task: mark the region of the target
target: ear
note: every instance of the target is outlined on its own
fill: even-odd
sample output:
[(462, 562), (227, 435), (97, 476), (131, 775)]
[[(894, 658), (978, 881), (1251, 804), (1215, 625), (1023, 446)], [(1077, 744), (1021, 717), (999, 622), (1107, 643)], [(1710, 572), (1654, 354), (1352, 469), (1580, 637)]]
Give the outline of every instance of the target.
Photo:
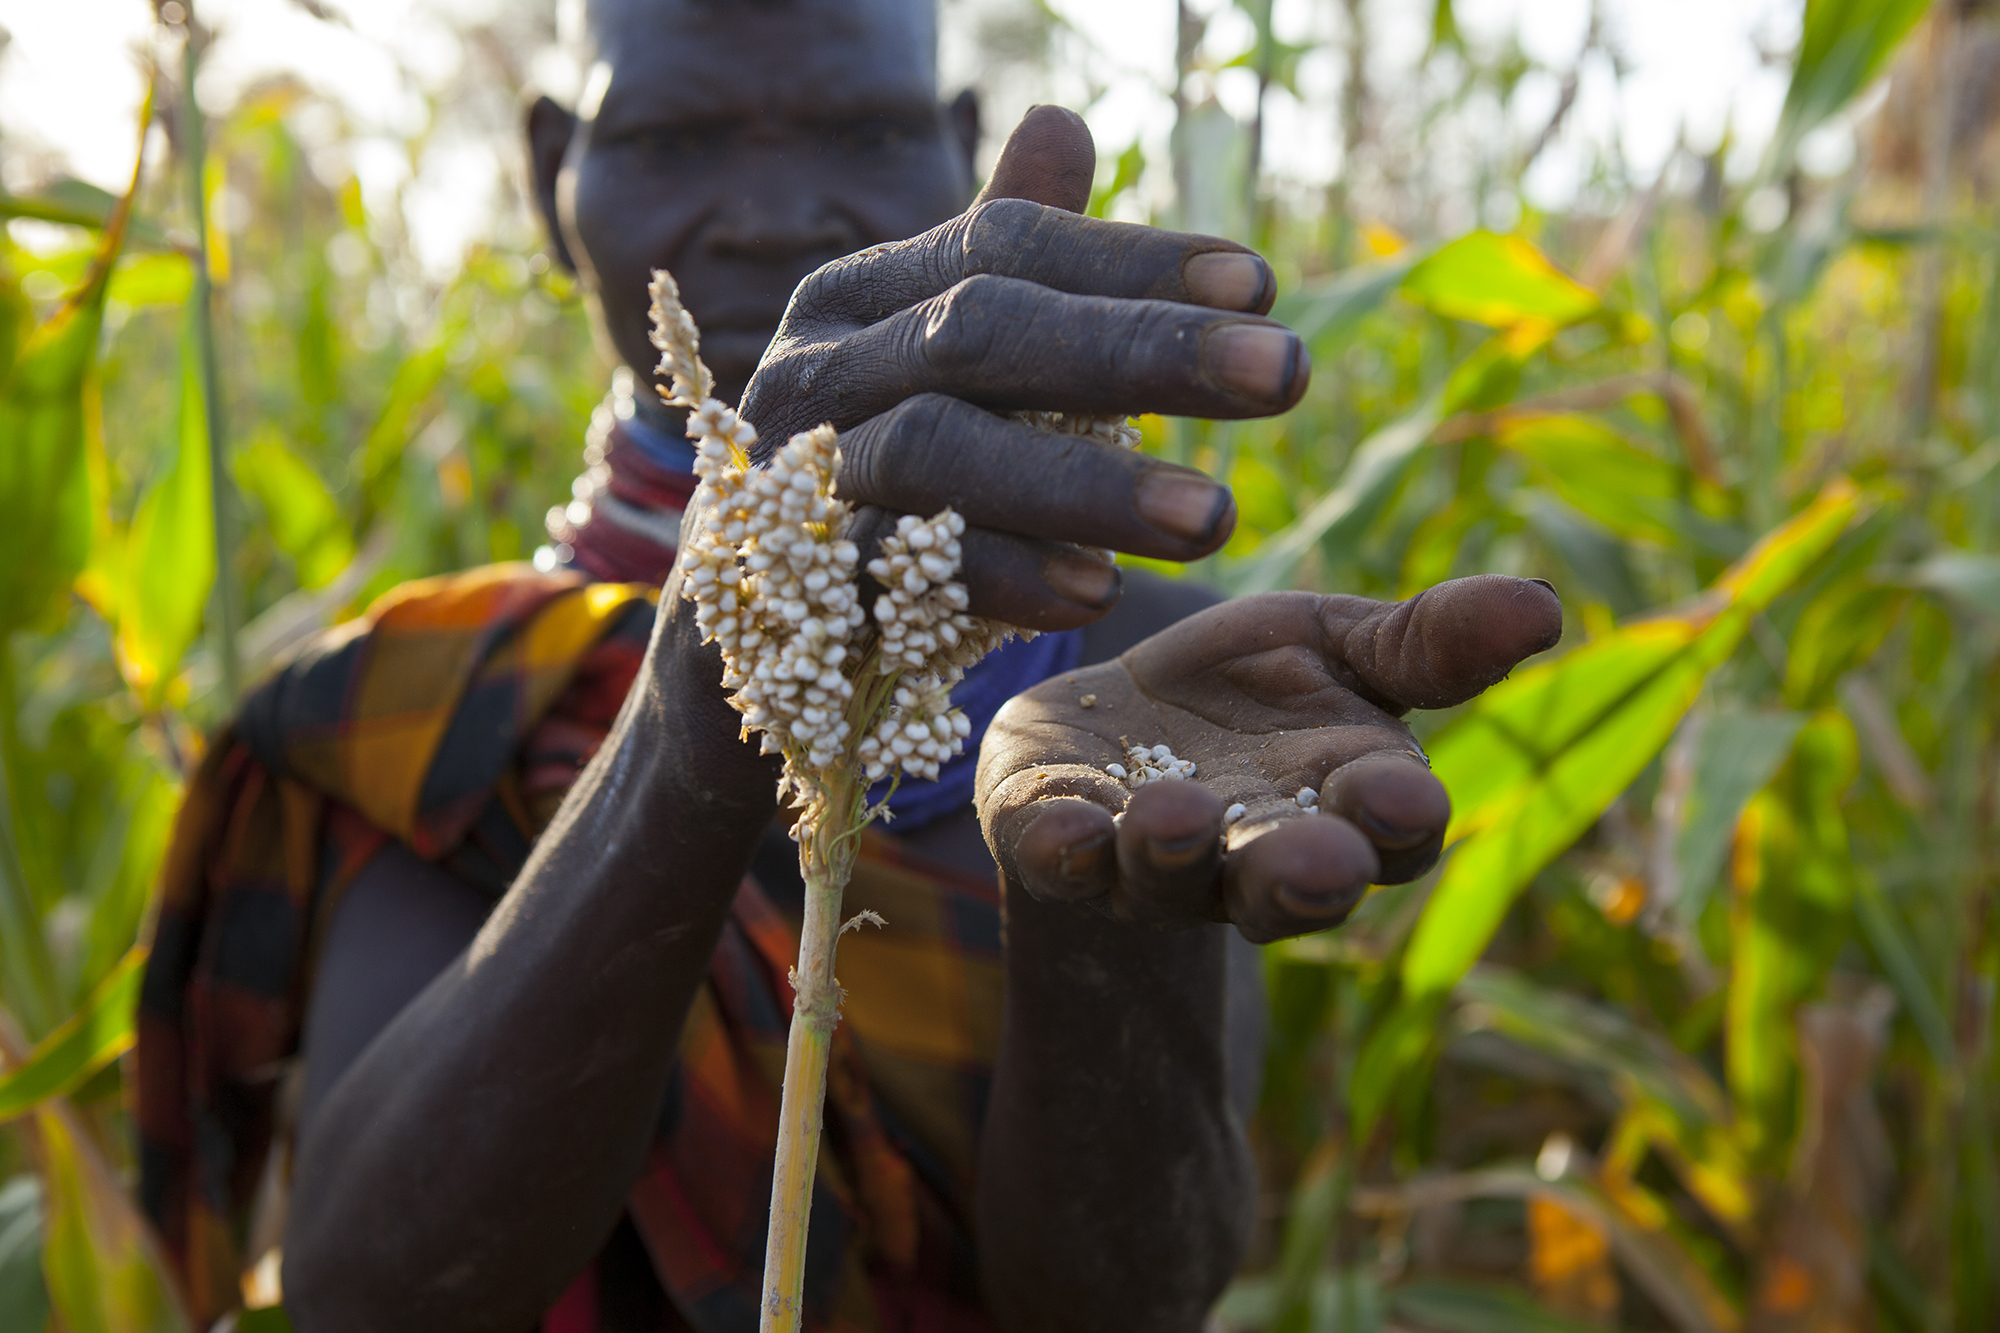
[(567, 271), (576, 273), (576, 265), (564, 239), (557, 206), (557, 182), (577, 125), (576, 116), (548, 97), (541, 96), (527, 110), (525, 128), (534, 199), (543, 222), (551, 257)]
[(961, 148), (967, 171), (968, 183), (976, 183), (976, 160), (981, 134), (981, 108), (978, 94), (973, 89), (965, 89), (955, 98), (948, 108), (949, 125)]

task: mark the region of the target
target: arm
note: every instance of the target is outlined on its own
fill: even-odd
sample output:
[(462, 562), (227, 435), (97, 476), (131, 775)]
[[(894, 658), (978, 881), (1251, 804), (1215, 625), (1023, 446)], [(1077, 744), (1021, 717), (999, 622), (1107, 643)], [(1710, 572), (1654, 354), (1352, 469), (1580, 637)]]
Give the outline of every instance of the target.
[[(300, 1149), (286, 1248), (287, 1305), (301, 1329), (520, 1329), (533, 1323), (611, 1231), (650, 1138), (683, 1019), (754, 843), (773, 812), (774, 770), (735, 740), (735, 720), (714, 689), (687, 689), (686, 680), (713, 680), (677, 601), (670, 598), (647, 666), (614, 730), (509, 893), (464, 951), (375, 1037), (328, 1089), (317, 1070)], [(333, 1036), (336, 1054), (355, 1039)]]
[[(1223, 921), (1257, 942), (1339, 925), (1371, 882), (1401, 882), (1425, 873), (1440, 851), (1450, 804), (1400, 716), (1413, 706), (1442, 707), (1471, 697), (1560, 635), (1560, 608), (1545, 584), (1481, 577), (1448, 584), (1398, 605), (1297, 593), (1240, 599), (1197, 614), (1103, 664), (1046, 682), (1003, 708), (981, 747), (978, 808), (1006, 889), (1007, 985), (1003, 1038), (982, 1150), (979, 1210), (983, 1291), (1005, 1333), (1195, 1332), (1241, 1258), (1252, 1219), (1255, 1177), (1227, 1091)], [(1106, 773), (1129, 741), (1167, 745), (1197, 766), (1194, 780), (1154, 782), (1134, 791)], [(1297, 805), (1301, 787), (1319, 794), (1316, 813)]]

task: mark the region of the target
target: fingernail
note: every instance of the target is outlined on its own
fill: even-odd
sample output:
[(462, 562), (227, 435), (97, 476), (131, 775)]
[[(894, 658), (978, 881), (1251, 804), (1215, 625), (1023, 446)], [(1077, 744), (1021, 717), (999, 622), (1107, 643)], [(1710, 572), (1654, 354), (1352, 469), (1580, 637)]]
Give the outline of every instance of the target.
[(1100, 834), (1069, 845), (1063, 848), (1058, 856), (1058, 873), (1065, 879), (1079, 879), (1087, 877), (1096, 869), (1104, 851), (1113, 843), (1109, 834)]
[(1432, 836), (1432, 831), (1427, 829), (1407, 829), (1385, 818), (1364, 806), (1358, 813), (1357, 821), (1370, 838), (1378, 847), (1390, 850), (1405, 850), (1424, 842)]
[(1231, 252), (1211, 252), (1193, 256), (1183, 265), (1183, 280), (1190, 300), (1194, 303), (1218, 309), (1262, 313), (1269, 305), (1274, 279), (1269, 266), (1257, 255)]
[(1222, 518), (1233, 510), (1233, 498), (1229, 489), (1197, 474), (1161, 468), (1146, 474), (1139, 484), (1136, 500), (1137, 512), (1147, 523), (1168, 536), (1194, 544), (1205, 545), (1214, 539)]
[(1302, 342), (1292, 331), (1272, 325), (1232, 324), (1211, 331), (1203, 348), (1204, 365), (1219, 384), (1248, 398), (1275, 403), (1288, 402), (1306, 361)]
[(1191, 835), (1176, 839), (1148, 838), (1145, 844), (1148, 858), (1155, 868), (1166, 870), (1178, 869), (1195, 862), (1211, 852), (1216, 842), (1214, 832), (1203, 830)]
[(1102, 608), (1116, 600), (1121, 586), (1121, 577), (1117, 567), (1106, 561), (1090, 555), (1075, 553), (1054, 557), (1045, 564), (1042, 573), (1044, 584), (1059, 596), (1075, 604), (1092, 608)]
[(1341, 889), (1315, 892), (1304, 890), (1287, 883), (1281, 883), (1276, 887), (1274, 895), (1281, 905), (1299, 916), (1316, 917), (1344, 916), (1352, 908), (1357, 896), (1353, 890)]

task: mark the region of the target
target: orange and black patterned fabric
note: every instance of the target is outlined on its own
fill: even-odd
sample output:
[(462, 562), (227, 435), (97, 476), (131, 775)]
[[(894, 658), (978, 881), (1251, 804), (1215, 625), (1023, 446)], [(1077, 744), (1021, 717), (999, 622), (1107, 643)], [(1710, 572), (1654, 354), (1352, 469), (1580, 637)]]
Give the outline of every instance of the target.
[[(169, 853), (140, 1015), (136, 1093), (143, 1203), (179, 1267), (198, 1318), (210, 1321), (238, 1304), (253, 1216), (287, 1159), (282, 1090), (295, 1074), (316, 945), (344, 887), (392, 837), (498, 898), (610, 725), (640, 665), (653, 618), (653, 590), (503, 566), (399, 588), (356, 623), (334, 631), (257, 690), (192, 778)], [(839, 973), (848, 993), (829, 1078), (827, 1134), (810, 1222), (807, 1325), (823, 1333), (955, 1333), (986, 1328), (973, 1296), (969, 1217), (978, 1130), (998, 1036), (1001, 980), (996, 888), (915, 858), (885, 837), (869, 836), (848, 895), (851, 908), (874, 908), (889, 925), (844, 940)], [(693, 1007), (649, 1162), (628, 1200), (629, 1228), (679, 1322), (705, 1333), (755, 1330), (797, 928), (752, 881), (744, 882)], [(581, 1275), (543, 1321), (545, 1333), (594, 1333), (612, 1326), (599, 1298), (605, 1260)]]

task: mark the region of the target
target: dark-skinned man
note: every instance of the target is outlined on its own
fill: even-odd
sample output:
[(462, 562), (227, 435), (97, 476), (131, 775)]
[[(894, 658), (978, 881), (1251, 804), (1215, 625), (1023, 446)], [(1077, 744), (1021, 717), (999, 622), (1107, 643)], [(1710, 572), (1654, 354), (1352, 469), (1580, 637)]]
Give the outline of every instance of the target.
[[(1467, 699), (1558, 636), (1560, 610), (1546, 586), (1498, 577), (1450, 583), (1404, 605), (1289, 593), (1225, 604), (1159, 579), (1121, 579), (1090, 547), (1184, 560), (1214, 551), (1234, 523), (1227, 491), (1191, 471), (1019, 424), (1007, 409), (1246, 418), (1284, 411), (1305, 391), (1304, 349), (1269, 320), (1270, 269), (1232, 243), (1082, 219), (1094, 155), (1077, 118), (1043, 107), (1015, 131), (978, 205), (968, 211), (974, 108), (937, 104), (929, 0), (597, 0), (587, 12), (592, 72), (576, 119), (544, 100), (528, 123), (542, 206), (626, 375), (594, 429), (577, 502), (552, 518), (551, 571), (506, 567), (405, 588), (261, 686), (203, 763), (178, 826), (142, 1011), (140, 1110), (147, 1202), (207, 1316), (233, 1304), (238, 1264), (259, 1258), (290, 1142), (285, 1301), (300, 1330), (753, 1330), (796, 880), (773, 826), (775, 769), (744, 742), (671, 574), (655, 611), (640, 581), (666, 575), (686, 484), (674, 424), (649, 397), (644, 284), (654, 266), (676, 273), (720, 383), (770, 440), (831, 420), (864, 544), (901, 513), (961, 510), (974, 611), (1047, 633), (968, 677), (976, 714), (1007, 703), (971, 757), (897, 807), (900, 826), (868, 843), (850, 900), (886, 907), (887, 931), (842, 946), (848, 1003), (835, 1058), (807, 1276), (808, 1326), (822, 1330), (1195, 1331), (1244, 1251), (1255, 1188), (1242, 1130), (1259, 1044), (1244, 944), (1337, 925), (1370, 883), (1419, 875), (1437, 856), (1449, 805), (1399, 716)], [(1106, 774), (1128, 740), (1168, 743), (1199, 775), (1130, 792)], [(261, 1200), (263, 1240), (240, 1238)]]

